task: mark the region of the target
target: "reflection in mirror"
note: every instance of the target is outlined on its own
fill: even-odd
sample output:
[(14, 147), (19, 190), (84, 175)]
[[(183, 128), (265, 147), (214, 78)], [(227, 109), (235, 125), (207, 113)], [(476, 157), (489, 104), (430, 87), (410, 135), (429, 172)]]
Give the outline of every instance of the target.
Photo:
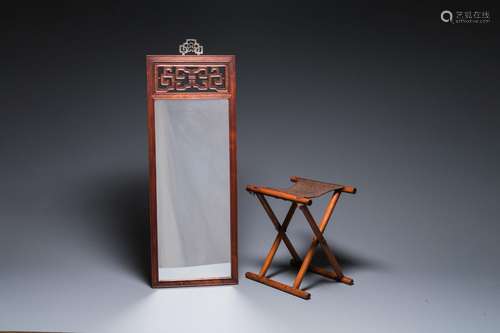
[(230, 224), (229, 120), (228, 112), (229, 108), (227, 99), (205, 100), (155, 100), (155, 121), (157, 208), (158, 266), (159, 281), (190, 280), (231, 277)]

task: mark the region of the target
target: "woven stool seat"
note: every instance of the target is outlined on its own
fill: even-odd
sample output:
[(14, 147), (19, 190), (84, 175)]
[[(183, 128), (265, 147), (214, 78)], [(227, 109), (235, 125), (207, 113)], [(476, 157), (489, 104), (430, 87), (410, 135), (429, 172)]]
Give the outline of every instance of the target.
[(345, 192), (353, 194), (357, 191), (355, 188), (351, 186), (342, 185), (324, 182), (293, 176), (289, 179), (294, 183), (289, 188), (275, 188), (252, 185), (247, 185), (247, 190), (255, 193), (259, 193), (281, 199), (293, 201), (304, 204), (310, 205), (313, 202), (309, 199), (319, 197), (333, 191)]
[(300, 197), (309, 198), (314, 198), (319, 197), (333, 191), (342, 189), (346, 186), (342, 185), (334, 184), (303, 178), (297, 177), (292, 177), (293, 185), (287, 188), (281, 189), (276, 189), (279, 191)]

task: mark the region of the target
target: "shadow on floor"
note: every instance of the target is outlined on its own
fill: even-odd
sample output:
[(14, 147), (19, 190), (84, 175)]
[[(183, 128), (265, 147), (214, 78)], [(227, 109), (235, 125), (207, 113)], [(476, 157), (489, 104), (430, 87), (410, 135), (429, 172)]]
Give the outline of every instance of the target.
[[(354, 283), (356, 283), (356, 271), (364, 270), (375, 271), (384, 271), (388, 269), (387, 265), (377, 260), (359, 256), (348, 252), (335, 246), (332, 250), (345, 275), (349, 276), (354, 279)], [(333, 271), (322, 249), (318, 248), (315, 253), (315, 255), (312, 264), (319, 267), (323, 267), (331, 271)], [(333, 283), (336, 284), (338, 282), (316, 275), (319, 278), (306, 285), (306, 284), (301, 288), (308, 290), (320, 285)]]
[[(124, 269), (130, 272), (149, 286), (150, 276), (148, 205), (148, 180), (147, 173), (140, 173), (113, 175), (109, 175), (91, 183), (86, 184), (83, 190), (87, 199), (84, 205), (84, 209), (90, 216), (87, 220), (86, 229), (94, 244), (101, 252)], [(345, 274), (350, 275), (360, 270), (387, 270), (386, 264), (375, 259), (350, 252), (330, 242), (335, 255), (343, 269)], [(289, 265), (288, 253), (286, 256), (277, 256), (268, 272), (268, 277), (274, 277), (279, 274), (285, 273), (292, 279), (298, 270)], [(311, 233), (304, 232), (303, 234), (295, 235), (294, 243), (301, 244), (303, 248), (296, 248), (302, 257), (311, 239)], [(330, 269), (328, 262), (322, 250), (317, 246), (312, 264)], [(253, 266), (252, 271), (258, 273), (263, 262), (255, 258), (248, 258), (240, 250), (240, 261)], [(334, 283), (336, 282), (320, 277), (311, 284), (303, 287), (309, 289), (324, 283)], [(266, 248), (262, 254), (267, 254), (268, 248)], [(283, 242), (280, 246), (285, 251)]]
[[(337, 246), (332, 246), (330, 242), (334, 254), (343, 270), (343, 273), (351, 277), (356, 281), (355, 275), (357, 271), (365, 270), (372, 271), (387, 271), (389, 268), (386, 263), (382, 262), (377, 259), (355, 254)], [(276, 255), (266, 275), (267, 277), (272, 278), (278, 275), (284, 275), (285, 280), (293, 281), (299, 269), (290, 265), (290, 257), (282, 241), (280, 245), (282, 255)], [(308, 290), (323, 284), (336, 284), (337, 282), (313, 273), (308, 272), (307, 275), (314, 277), (314, 281), (302, 284), (302, 289)], [(314, 253), (312, 264), (333, 271), (322, 249), (318, 246)], [(263, 263), (263, 259), (259, 260), (254, 257), (245, 261), (253, 266), (252, 271), (258, 273)], [(310, 235), (304, 234), (303, 239), (298, 241), (302, 243), (311, 241)], [(303, 248), (297, 249), (302, 259), (307, 249)]]
[(149, 284), (150, 275), (148, 205), (148, 180), (146, 172), (136, 174), (110, 175), (101, 179), (97, 182), (85, 186), (87, 200), (83, 208), (93, 216), (88, 219), (86, 229), (96, 246), (107, 256), (125, 270), (130, 272), (145, 283)]

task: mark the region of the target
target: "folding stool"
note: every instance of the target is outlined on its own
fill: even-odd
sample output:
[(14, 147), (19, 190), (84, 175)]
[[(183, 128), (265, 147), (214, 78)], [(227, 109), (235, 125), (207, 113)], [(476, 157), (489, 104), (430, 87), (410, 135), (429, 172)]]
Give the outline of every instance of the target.
[[(252, 185), (247, 186), (247, 191), (256, 195), (278, 233), (258, 274), (250, 272), (246, 272), (246, 277), (250, 279), (280, 290), (304, 299), (310, 299), (310, 293), (299, 288), (307, 270), (312, 272), (348, 285), (353, 285), (353, 279), (343, 274), (340, 266), (330, 247), (323, 236), (324, 232), (342, 192), (353, 194), (357, 192), (355, 187), (328, 183), (293, 176), (289, 179), (294, 183), (291, 187), (284, 189), (264, 187)], [(285, 232), (298, 205), (315, 235), (313, 240), (303, 259), (301, 259)], [(265, 276), (282, 239), (292, 256), (291, 264), (299, 269), (296, 278), (291, 286)], [(312, 198), (320, 197), (333, 191), (332, 196), (327, 205), (319, 225), (317, 225), (307, 206), (312, 205)], [(288, 212), (282, 224), (280, 224), (265, 197), (266, 196), (272, 197), (292, 202)], [(318, 243), (324, 252), (329, 263), (333, 267), (333, 272), (310, 264)]]

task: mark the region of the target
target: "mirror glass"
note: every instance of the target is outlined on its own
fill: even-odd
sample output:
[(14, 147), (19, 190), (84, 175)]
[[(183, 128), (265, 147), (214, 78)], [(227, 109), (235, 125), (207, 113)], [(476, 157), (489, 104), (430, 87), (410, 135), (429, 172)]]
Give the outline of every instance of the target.
[(226, 278), (231, 276), (230, 227), (229, 118), (229, 105), (227, 99), (155, 100), (156, 179), (157, 197), (158, 272), (160, 281), (191, 280), (214, 278)]

